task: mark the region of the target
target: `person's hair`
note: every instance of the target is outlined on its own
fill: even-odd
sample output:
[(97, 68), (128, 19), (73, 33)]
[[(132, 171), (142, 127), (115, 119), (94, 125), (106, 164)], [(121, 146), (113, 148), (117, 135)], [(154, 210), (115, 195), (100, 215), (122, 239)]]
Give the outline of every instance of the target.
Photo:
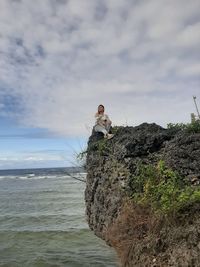
[(105, 110), (104, 105), (100, 104), (98, 107), (98, 114), (99, 112), (99, 107), (103, 107), (103, 110), (104, 108)]

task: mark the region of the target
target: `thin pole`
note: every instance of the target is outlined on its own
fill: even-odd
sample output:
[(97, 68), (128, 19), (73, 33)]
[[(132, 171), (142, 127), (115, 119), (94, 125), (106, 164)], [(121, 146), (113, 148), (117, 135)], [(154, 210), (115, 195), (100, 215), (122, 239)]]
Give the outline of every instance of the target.
[(196, 96), (193, 96), (193, 98), (197, 112), (197, 113), (200, 120), (200, 115), (196, 101)]

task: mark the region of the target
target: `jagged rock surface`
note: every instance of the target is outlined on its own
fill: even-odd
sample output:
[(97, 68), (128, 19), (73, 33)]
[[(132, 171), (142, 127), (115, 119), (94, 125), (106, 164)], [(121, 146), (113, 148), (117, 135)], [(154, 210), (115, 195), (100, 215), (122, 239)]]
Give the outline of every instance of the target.
[[(109, 245), (110, 241), (106, 234), (118, 216), (125, 198), (129, 189), (129, 179), (130, 175), (134, 175), (137, 169), (138, 163), (152, 164), (157, 162), (161, 159), (164, 160), (167, 166), (178, 172), (183, 178), (197, 184), (199, 183), (200, 177), (200, 134), (190, 134), (180, 131), (174, 131), (162, 128), (160, 125), (144, 123), (135, 127), (120, 127), (116, 134), (112, 139), (107, 141), (105, 146), (99, 148), (98, 141), (101, 137), (97, 136), (93, 133), (89, 139), (88, 143), (86, 168), (87, 170), (87, 180), (85, 193), (86, 211), (89, 226), (94, 232), (98, 236), (105, 240)], [(165, 266), (200, 266), (200, 258), (198, 261), (195, 253), (200, 253), (200, 228), (196, 224), (195, 230), (199, 235), (198, 242), (195, 241), (196, 247), (190, 246), (189, 254), (192, 260), (188, 259), (184, 265), (169, 263), (176, 261), (175, 252), (172, 247), (171, 252), (166, 252), (171, 254)], [(151, 266), (144, 262), (140, 256), (133, 266)], [(184, 238), (182, 244), (187, 247), (187, 242)], [(199, 265), (190, 265), (192, 261)], [(180, 248), (177, 253), (180, 254)]]

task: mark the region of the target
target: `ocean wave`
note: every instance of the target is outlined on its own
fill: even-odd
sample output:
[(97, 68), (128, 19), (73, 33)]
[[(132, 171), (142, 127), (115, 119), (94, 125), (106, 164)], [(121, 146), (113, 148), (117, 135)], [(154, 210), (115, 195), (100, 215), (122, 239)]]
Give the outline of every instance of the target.
[(26, 175), (22, 176), (18, 175), (6, 175), (4, 176), (0, 176), (0, 180), (9, 179), (19, 179), (24, 180), (39, 179), (61, 179), (72, 178), (72, 176), (70, 175), (36, 175), (32, 176)]
[(0, 180), (3, 180), (8, 178), (11, 179), (16, 179), (17, 176), (12, 175), (10, 176), (0, 176)]
[(19, 219), (23, 221), (28, 220), (41, 220), (39, 221), (48, 220), (54, 218), (59, 218), (60, 220), (65, 219), (63, 220), (68, 219), (68, 220), (72, 217), (80, 217), (82, 218), (83, 216), (82, 209), (80, 214), (78, 214), (77, 211), (75, 211), (72, 212), (67, 214), (54, 213), (50, 214), (42, 214), (38, 215), (34, 214), (25, 214), (23, 215), (22, 213), (18, 215), (12, 215), (14, 214), (8, 215), (0, 215), (0, 221), (3, 220), (11, 220), (9, 219), (15, 220)]
[(47, 231), (51, 230), (60, 231), (64, 230), (69, 231), (69, 229), (75, 229), (88, 228), (86, 222), (82, 213), (77, 214), (73, 214), (71, 210), (70, 214), (65, 215), (65, 214), (44, 215), (34, 216), (27, 215), (21, 216), (23, 215), (16, 216), (18, 215), (12, 216), (1, 216), (0, 219), (0, 231), (5, 231), (9, 230), (16, 231), (31, 231), (35, 232), (42, 231)]
[(91, 233), (90, 229), (88, 227), (76, 228), (71, 227), (66, 230), (62, 230), (58, 229), (59, 230), (54, 229), (50, 230), (39, 230), (41, 229), (35, 230), (0, 230), (0, 237), (3, 236), (14, 234), (20, 234), (18, 235), (28, 234), (26, 235), (34, 234), (38, 235), (45, 234), (45, 235), (52, 234), (65, 234), (69, 235), (80, 234), (85, 234)]

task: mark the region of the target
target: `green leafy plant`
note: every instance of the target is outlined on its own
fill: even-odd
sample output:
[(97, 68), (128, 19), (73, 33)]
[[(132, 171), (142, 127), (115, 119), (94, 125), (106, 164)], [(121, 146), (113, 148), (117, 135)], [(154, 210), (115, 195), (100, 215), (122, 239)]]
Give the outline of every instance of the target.
[(119, 126), (112, 126), (111, 131), (113, 134), (116, 134), (121, 127)]
[(101, 156), (102, 155), (108, 154), (112, 151), (111, 150), (108, 144), (107, 139), (102, 139), (98, 141), (97, 144), (97, 150)]
[(167, 126), (168, 129), (177, 130), (185, 130), (187, 126), (186, 124), (182, 123), (168, 123)]
[(90, 146), (90, 151), (94, 151), (98, 153), (100, 155), (98, 156), (103, 156), (109, 154), (110, 154), (111, 150), (111, 148), (108, 143), (107, 140), (108, 139), (101, 139), (97, 141)]
[(78, 161), (85, 161), (85, 159), (87, 155), (87, 150), (83, 151), (81, 151), (81, 152), (76, 155), (78, 156), (76, 156)]
[(193, 187), (187, 184), (183, 180), (177, 173), (170, 169), (166, 167), (164, 162), (160, 161), (157, 166), (139, 164), (136, 176), (130, 178), (131, 196), (136, 203), (143, 205), (150, 205), (153, 211), (157, 213), (166, 214), (175, 214), (190, 205), (196, 202), (200, 202), (200, 187)]
[(167, 126), (167, 128), (175, 131), (185, 131), (189, 133), (200, 133), (200, 122), (199, 120), (195, 120), (197, 121), (194, 121), (190, 123), (185, 124), (183, 123), (175, 123), (177, 124), (169, 123)]
[(198, 120), (195, 121), (191, 123), (187, 124), (187, 129), (186, 130), (191, 133), (200, 133), (200, 121)]

